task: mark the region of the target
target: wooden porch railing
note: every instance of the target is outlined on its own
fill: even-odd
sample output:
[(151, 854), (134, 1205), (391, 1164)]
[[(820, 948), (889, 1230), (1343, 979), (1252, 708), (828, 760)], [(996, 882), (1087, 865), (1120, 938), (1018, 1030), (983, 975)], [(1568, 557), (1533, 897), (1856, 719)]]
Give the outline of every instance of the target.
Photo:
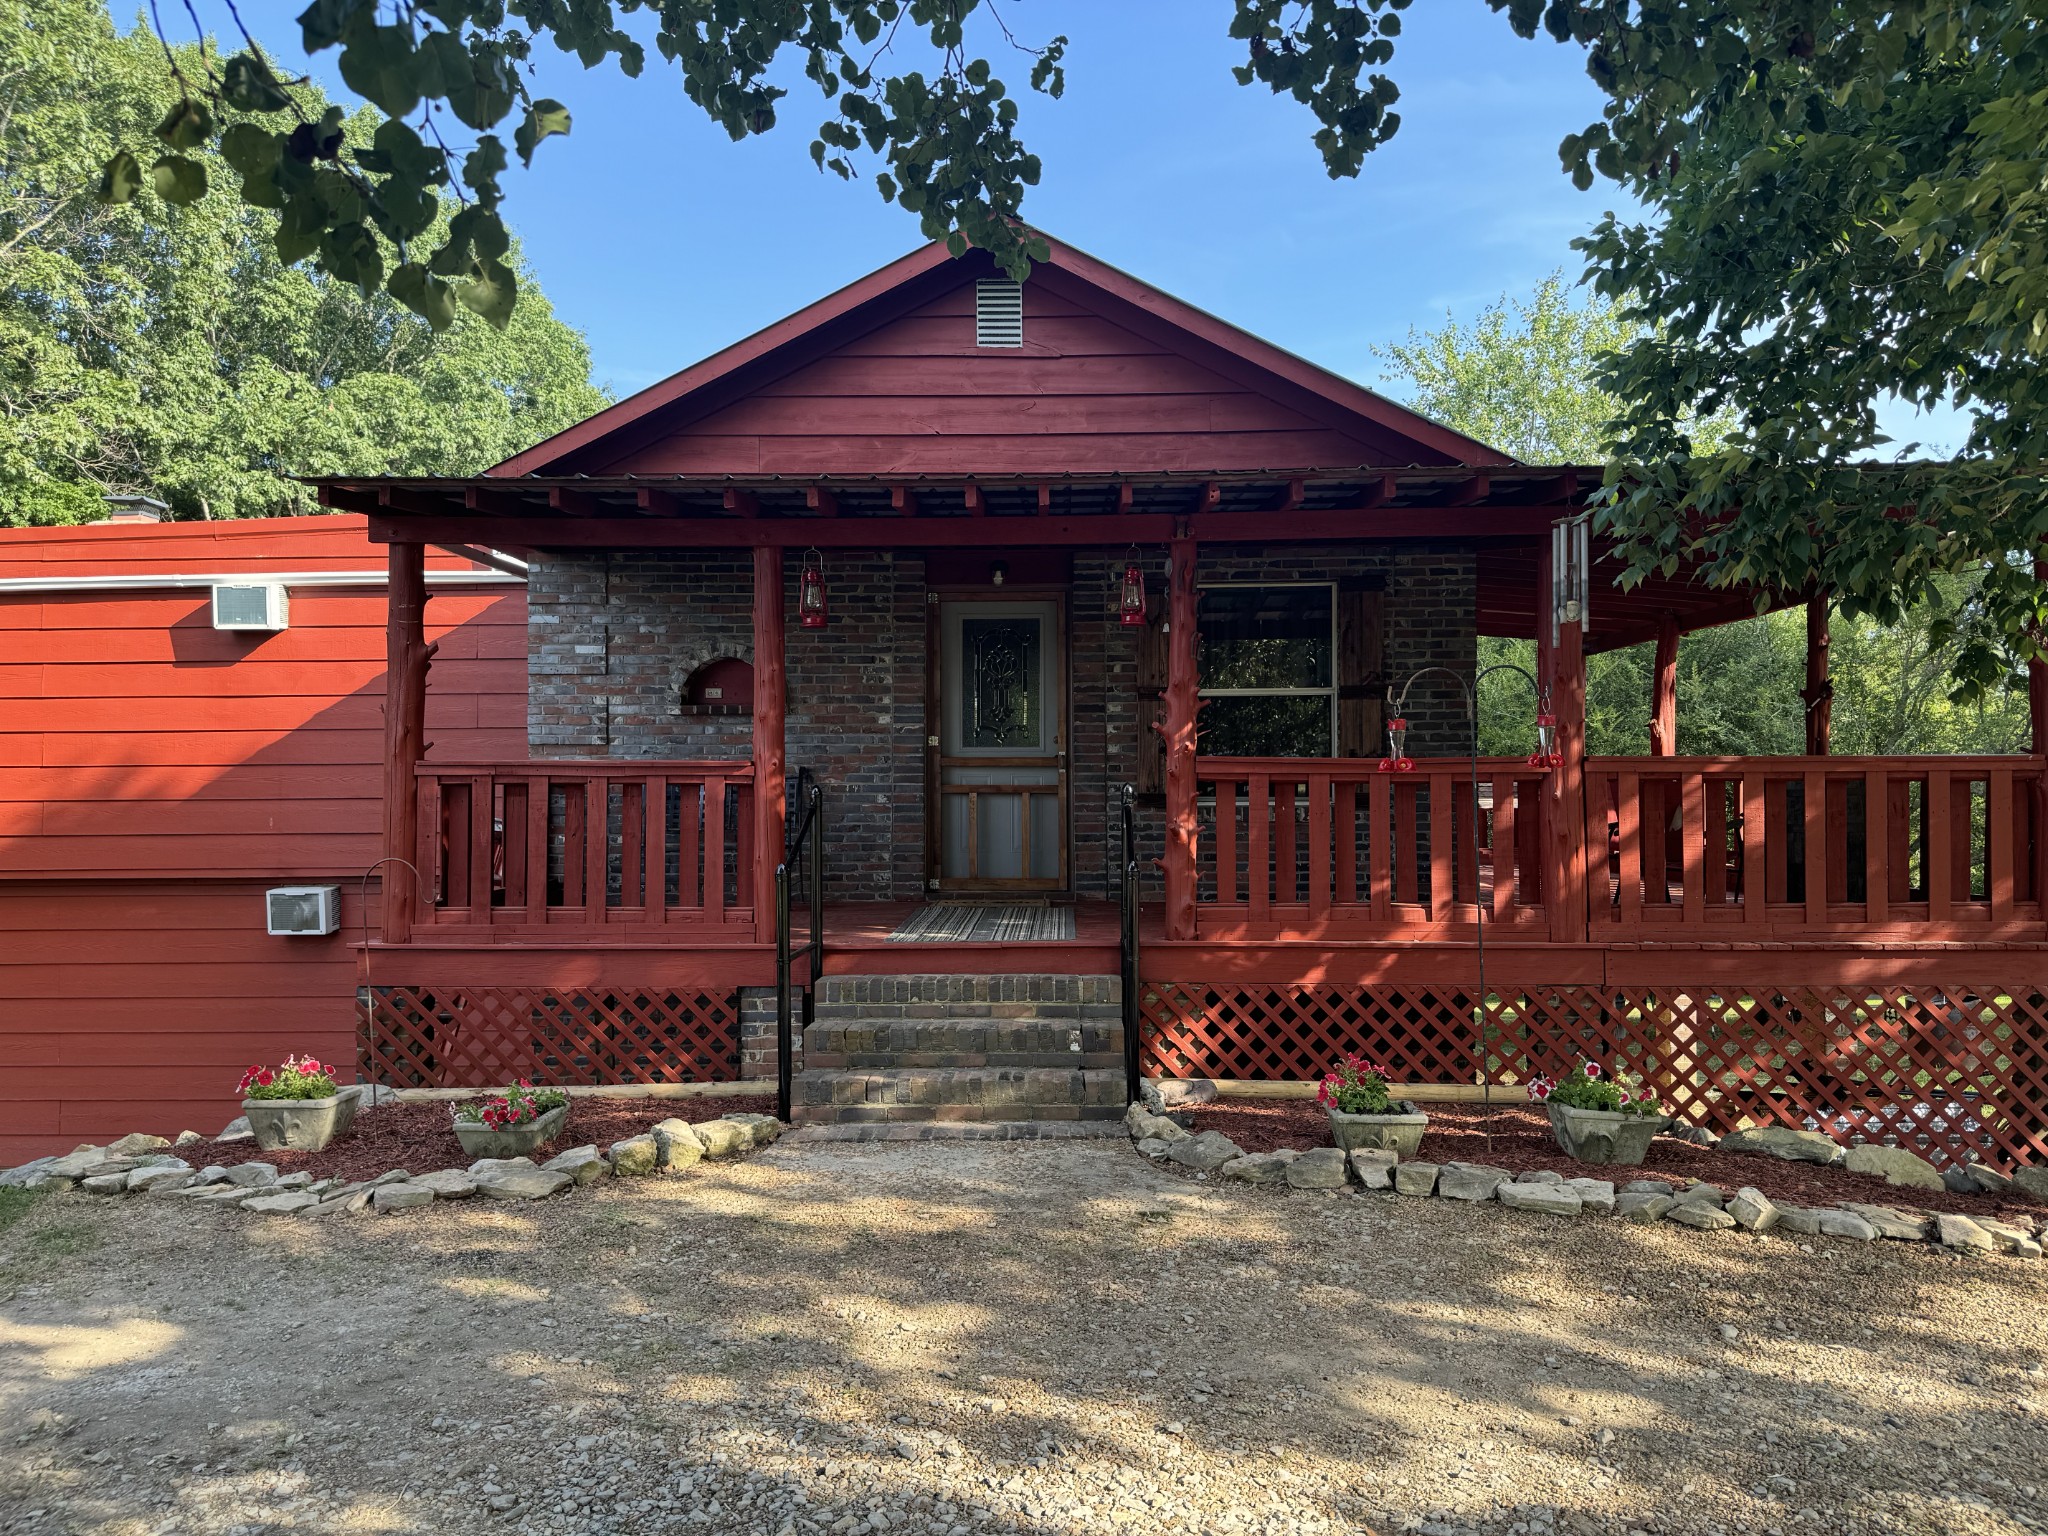
[(1202, 828), (1197, 873), (1197, 937), (1416, 937), (1429, 930), (1475, 926), (1483, 902), (1487, 923), (1529, 934), (1546, 927), (1539, 795), (1546, 771), (1512, 759), (1481, 759), (1477, 809), (1469, 760), (1427, 760), (1408, 772), (1380, 772), (1374, 759), (1198, 758), (1195, 774), (1202, 798)]
[(746, 761), (533, 762), (505, 765), (418, 765), (419, 815), (418, 867), (430, 904), (415, 926), (438, 937), (526, 937), (601, 932), (614, 937), (738, 936), (754, 922), (753, 767)]
[(2029, 757), (1942, 757), (1592, 758), (1587, 765), (1589, 926), (1592, 939), (1863, 937), (1927, 942), (2042, 937), (2041, 761)]

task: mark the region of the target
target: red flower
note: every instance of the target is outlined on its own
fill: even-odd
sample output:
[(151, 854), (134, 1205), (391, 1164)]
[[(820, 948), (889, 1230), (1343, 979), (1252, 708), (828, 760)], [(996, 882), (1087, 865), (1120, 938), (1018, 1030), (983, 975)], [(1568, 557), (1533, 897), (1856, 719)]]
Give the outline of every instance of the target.
[(1540, 1102), (1547, 1100), (1551, 1093), (1553, 1085), (1547, 1077), (1539, 1075), (1530, 1080), (1528, 1087), (1528, 1094), (1531, 1101)]
[(1589, 1080), (1598, 1080), (1602, 1075), (1602, 1070), (1597, 1062), (1588, 1061), (1583, 1064), (1584, 1073)]
[(269, 1068), (262, 1068), (256, 1075), (255, 1081), (258, 1086), (272, 1086), (275, 1080), (275, 1075)]

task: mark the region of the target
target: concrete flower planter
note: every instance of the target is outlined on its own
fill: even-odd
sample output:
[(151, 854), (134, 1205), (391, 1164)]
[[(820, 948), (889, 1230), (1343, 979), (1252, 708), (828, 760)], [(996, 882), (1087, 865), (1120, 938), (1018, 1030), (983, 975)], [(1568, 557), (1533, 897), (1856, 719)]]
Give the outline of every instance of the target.
[(320, 1151), (350, 1127), (359, 1106), (359, 1094), (350, 1088), (321, 1099), (244, 1099), (242, 1108), (257, 1146), (263, 1150)]
[(1346, 1151), (1365, 1149), (1392, 1151), (1402, 1160), (1412, 1160), (1417, 1154), (1428, 1124), (1428, 1117), (1413, 1101), (1391, 1100), (1389, 1112), (1382, 1114), (1348, 1114), (1333, 1108), (1327, 1110), (1332, 1137), (1336, 1146)]
[(1606, 1166), (1636, 1166), (1642, 1164), (1653, 1138), (1671, 1124), (1669, 1117), (1636, 1115), (1582, 1109), (1553, 1102), (1546, 1106), (1557, 1145), (1577, 1162)]
[(526, 1156), (543, 1143), (553, 1140), (561, 1131), (566, 1121), (569, 1107), (566, 1103), (545, 1112), (531, 1123), (494, 1130), (480, 1121), (458, 1120), (454, 1122), (455, 1133), (465, 1152), (472, 1158), (509, 1158)]

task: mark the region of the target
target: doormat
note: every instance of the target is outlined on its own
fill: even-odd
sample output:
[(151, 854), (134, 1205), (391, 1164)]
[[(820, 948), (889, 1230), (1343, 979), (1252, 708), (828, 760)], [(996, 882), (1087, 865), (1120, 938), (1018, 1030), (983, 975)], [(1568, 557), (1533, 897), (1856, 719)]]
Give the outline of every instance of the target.
[(891, 942), (982, 942), (1073, 941), (1076, 935), (1074, 909), (1041, 905), (994, 905), (959, 903), (938, 903), (921, 908), (888, 936)]

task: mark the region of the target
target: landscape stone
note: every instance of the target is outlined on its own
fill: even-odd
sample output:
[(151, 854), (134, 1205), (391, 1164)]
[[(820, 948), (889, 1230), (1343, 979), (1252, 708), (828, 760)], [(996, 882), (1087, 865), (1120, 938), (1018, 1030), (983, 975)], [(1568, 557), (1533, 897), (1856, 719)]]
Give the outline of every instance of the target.
[(1997, 1244), (1992, 1235), (1970, 1217), (1944, 1212), (1935, 1215), (1938, 1241), (1946, 1248), (1987, 1252), (1996, 1252)]
[(1344, 1150), (1335, 1146), (1316, 1147), (1289, 1161), (1286, 1170), (1286, 1181), (1291, 1188), (1309, 1190), (1328, 1190), (1346, 1188), (1348, 1181), (1346, 1154)]
[(1926, 1161), (1907, 1149), (1864, 1143), (1849, 1149), (1842, 1163), (1847, 1172), (1883, 1177), (1887, 1183), (1895, 1186), (1943, 1191), (1946, 1187), (1939, 1171)]
[(743, 1112), (729, 1115), (725, 1117), (728, 1122), (740, 1125), (747, 1129), (751, 1138), (750, 1144), (755, 1150), (771, 1145), (781, 1135), (784, 1128), (783, 1123), (772, 1115), (756, 1112)]
[(229, 1142), (253, 1139), (254, 1133), (246, 1115), (232, 1119), (214, 1139), (217, 1142)]
[(1779, 1126), (1739, 1129), (1722, 1137), (1719, 1143), (1719, 1151), (1761, 1153), (1787, 1160), (1832, 1165), (1843, 1160), (1844, 1152), (1840, 1145), (1822, 1133)]
[(78, 1147), (72, 1152), (50, 1160), (42, 1171), (47, 1177), (75, 1181), (107, 1159), (106, 1148), (89, 1144)]
[(1618, 1198), (1618, 1210), (1622, 1219), (1639, 1224), (1651, 1224), (1663, 1219), (1675, 1206), (1676, 1202), (1672, 1194), (1647, 1191), (1624, 1192)]
[(205, 1139), (201, 1134), (193, 1130), (181, 1130), (171, 1144), (175, 1147), (182, 1147), (200, 1142)]
[(2048, 1165), (2031, 1165), (2015, 1169), (2011, 1179), (2012, 1189), (2029, 1196), (2040, 1203), (2048, 1204)]
[(1820, 1235), (1822, 1211), (1816, 1209), (1781, 1204), (1777, 1205), (1778, 1221), (1774, 1229), (1782, 1233), (1801, 1235)]
[(170, 1145), (169, 1138), (138, 1132), (123, 1136), (107, 1148), (108, 1155), (117, 1157), (139, 1157)]
[(1497, 1187), (1511, 1178), (1507, 1170), (1486, 1165), (1460, 1162), (1442, 1164), (1437, 1183), (1437, 1192), (1440, 1197), (1477, 1202), (1492, 1199)]
[(412, 1182), (381, 1184), (371, 1194), (371, 1203), (376, 1212), (383, 1213), (431, 1204), (436, 1196), (431, 1188)]
[(276, 1181), (276, 1188), (281, 1191), (292, 1190), (303, 1190), (314, 1182), (312, 1174), (302, 1171), (281, 1176)]
[(1885, 1206), (1845, 1201), (1842, 1208), (1867, 1220), (1881, 1237), (1900, 1241), (1925, 1242), (1930, 1237), (1933, 1225), (1931, 1217), (1916, 1215)]
[(1701, 1230), (1726, 1230), (1736, 1227), (1736, 1219), (1717, 1204), (1702, 1200), (1685, 1201), (1681, 1199), (1666, 1214), (1666, 1220)]
[(1248, 1153), (1223, 1164), (1217, 1171), (1220, 1177), (1246, 1183), (1263, 1184), (1278, 1184), (1286, 1181), (1289, 1161), (1270, 1153)]
[(610, 1171), (607, 1161), (594, 1145), (586, 1145), (562, 1152), (541, 1165), (546, 1170), (567, 1173), (577, 1187), (585, 1186), (607, 1175)]
[(0, 1188), (17, 1187), (26, 1187), (39, 1178), (59, 1160), (53, 1155), (39, 1158), (18, 1166), (0, 1171)]
[(330, 1195), (302, 1213), (307, 1216), (318, 1216), (357, 1213), (369, 1207), (373, 1198), (373, 1191), (366, 1189), (353, 1189)]
[(1538, 1183), (1560, 1185), (1566, 1182), (1563, 1175), (1553, 1170), (1534, 1169), (1522, 1171), (1515, 1176), (1515, 1181), (1521, 1183)]
[(243, 1163), (227, 1168), (224, 1175), (228, 1183), (243, 1187), (252, 1187), (272, 1185), (278, 1182), (278, 1169), (273, 1165), (265, 1162), (253, 1161)]
[(1173, 1143), (1169, 1140), (1157, 1137), (1148, 1137), (1136, 1142), (1136, 1150), (1148, 1158), (1160, 1158), (1166, 1156)]
[(706, 1144), (689, 1122), (675, 1117), (657, 1123), (647, 1134), (653, 1137), (657, 1147), (656, 1168), (686, 1169), (702, 1160), (706, 1153)]
[(1621, 1194), (1642, 1194), (1675, 1195), (1675, 1186), (1668, 1181), (1655, 1179), (1636, 1179), (1628, 1182), (1622, 1186)]
[(1166, 1154), (1170, 1160), (1198, 1171), (1212, 1171), (1243, 1154), (1239, 1147), (1221, 1132), (1207, 1131), (1173, 1143)]
[(1434, 1194), (1440, 1175), (1439, 1165), (1431, 1162), (1414, 1160), (1396, 1165), (1393, 1174), (1393, 1185), (1400, 1195), (1426, 1197)]
[(1737, 1226), (1746, 1231), (1761, 1233), (1768, 1231), (1778, 1223), (1780, 1215), (1776, 1206), (1762, 1191), (1746, 1185), (1729, 1200), (1726, 1210)]
[(751, 1147), (751, 1135), (745, 1127), (724, 1117), (700, 1123), (692, 1128), (703, 1149), (704, 1157), (715, 1158), (735, 1155)]
[(1349, 1153), (1349, 1167), (1363, 1187), (1369, 1190), (1387, 1190), (1392, 1188), (1395, 1171), (1398, 1165), (1398, 1155), (1390, 1150), (1371, 1148), (1358, 1148)]
[(1697, 1181), (1677, 1192), (1676, 1199), (1679, 1204), (1705, 1203), (1716, 1208), (1724, 1206), (1726, 1202), (1725, 1193), (1717, 1186), (1707, 1181)]
[(125, 1190), (128, 1176), (126, 1171), (108, 1174), (89, 1176), (81, 1180), (78, 1187), (90, 1193), (109, 1195), (121, 1193)]
[(2011, 1176), (1981, 1163), (1971, 1163), (1961, 1170), (1966, 1178), (1980, 1191), (1985, 1193), (2002, 1194), (2009, 1192), (2013, 1183)]
[(655, 1172), (659, 1166), (660, 1152), (656, 1138), (649, 1134), (643, 1134), (613, 1143), (608, 1154), (614, 1176), (625, 1177), (643, 1176)]
[(411, 1181), (415, 1185), (431, 1190), (437, 1200), (456, 1200), (470, 1198), (477, 1192), (477, 1184), (470, 1175), (460, 1170), (446, 1169), (419, 1176)]
[(1978, 1216), (1973, 1218), (1997, 1243), (2001, 1251), (2018, 1257), (2037, 1258), (2042, 1257), (2042, 1246), (2032, 1235), (2013, 1225), (1992, 1217)]
[(1983, 1192), (1966, 1170), (1950, 1167), (1942, 1170), (1941, 1175), (1944, 1185), (1949, 1191), (1962, 1194), (1974, 1194)]
[(1875, 1241), (1878, 1235), (1876, 1227), (1852, 1211), (1836, 1209), (1824, 1209), (1817, 1212), (1820, 1234), (1865, 1242)]
[(527, 1200), (543, 1198), (561, 1193), (572, 1187), (573, 1181), (567, 1173), (540, 1168), (525, 1160), (500, 1160), (499, 1165), (475, 1173), (476, 1189), (485, 1196), (501, 1200)]
[(1582, 1199), (1578, 1193), (1561, 1183), (1513, 1180), (1501, 1182), (1496, 1188), (1495, 1197), (1499, 1203), (1511, 1209), (1549, 1214), (1570, 1216), (1579, 1214), (1582, 1208)]
[(259, 1213), (284, 1215), (295, 1214), (320, 1203), (319, 1196), (300, 1191), (291, 1191), (282, 1193), (256, 1196), (242, 1202), (242, 1209)]
[(135, 1170), (126, 1176), (128, 1190), (138, 1192), (148, 1191), (166, 1184), (173, 1188), (186, 1186), (196, 1181), (197, 1175), (189, 1167), (153, 1166)]
[(1189, 1136), (1189, 1132), (1176, 1122), (1162, 1115), (1155, 1114), (1141, 1104), (1132, 1104), (1126, 1113), (1125, 1125), (1135, 1139), (1162, 1139), (1170, 1142)]
[(1616, 1189), (1612, 1181), (1585, 1176), (1567, 1179), (1564, 1186), (1579, 1194), (1583, 1211), (1587, 1214), (1605, 1216), (1613, 1214), (1617, 1203)]
[(1169, 1111), (1190, 1109), (1215, 1102), (1219, 1093), (1214, 1081), (1203, 1079), (1161, 1078), (1145, 1082), (1140, 1089), (1144, 1105), (1155, 1114), (1164, 1114)]

